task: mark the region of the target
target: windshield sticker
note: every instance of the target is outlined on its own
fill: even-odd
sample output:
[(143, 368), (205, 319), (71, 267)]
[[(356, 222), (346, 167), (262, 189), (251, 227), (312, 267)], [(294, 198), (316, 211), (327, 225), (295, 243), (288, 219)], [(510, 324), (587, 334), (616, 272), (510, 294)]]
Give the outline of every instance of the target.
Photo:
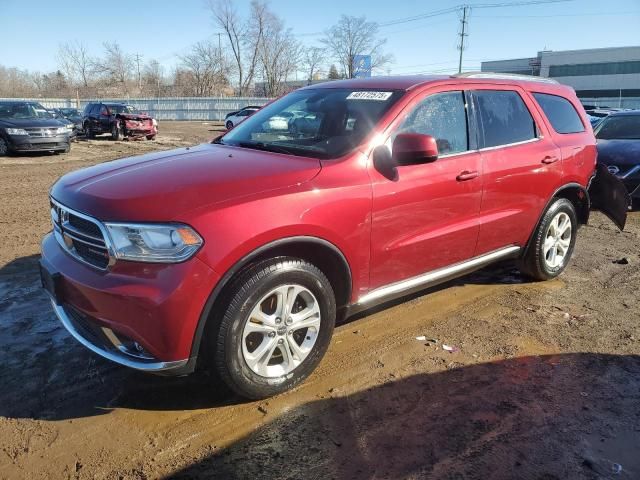
[(362, 100), (381, 101), (385, 101), (389, 99), (393, 92), (371, 91), (356, 91), (349, 94), (346, 98), (348, 100)]

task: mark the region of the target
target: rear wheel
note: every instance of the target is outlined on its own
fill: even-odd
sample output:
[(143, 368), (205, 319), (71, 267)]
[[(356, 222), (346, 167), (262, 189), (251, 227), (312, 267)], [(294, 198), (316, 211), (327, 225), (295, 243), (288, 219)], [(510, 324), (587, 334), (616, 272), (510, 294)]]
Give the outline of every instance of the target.
[(568, 199), (558, 198), (549, 206), (533, 236), (528, 249), (521, 261), (520, 268), (523, 273), (537, 280), (547, 280), (557, 277), (567, 266), (574, 249), (578, 225), (577, 218), (574, 206)]
[(226, 124), (226, 129), (229, 130), (232, 128), (233, 128), (233, 123), (231, 121), (227, 121)]
[(279, 258), (264, 261), (247, 270), (232, 286), (224, 316), (209, 340), (215, 368), (225, 383), (239, 395), (253, 399), (265, 398), (288, 390), (308, 377), (318, 364), (327, 350), (334, 328), (336, 312), (334, 292), (327, 278), (317, 267), (302, 260), (290, 258)]
[(112, 139), (116, 141), (122, 140), (124, 136), (123, 128), (119, 122), (115, 122), (113, 123), (111, 131)]

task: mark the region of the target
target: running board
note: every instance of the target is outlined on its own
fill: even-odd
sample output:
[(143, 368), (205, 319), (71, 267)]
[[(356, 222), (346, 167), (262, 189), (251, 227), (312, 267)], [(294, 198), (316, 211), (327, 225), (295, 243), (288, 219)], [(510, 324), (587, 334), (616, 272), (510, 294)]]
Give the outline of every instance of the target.
[(361, 306), (379, 303), (408, 294), (409, 293), (439, 284), (474, 271), (497, 261), (511, 257), (515, 257), (521, 248), (517, 246), (510, 246), (471, 259), (463, 262), (439, 269), (402, 281), (378, 288), (364, 295), (358, 300), (357, 305)]

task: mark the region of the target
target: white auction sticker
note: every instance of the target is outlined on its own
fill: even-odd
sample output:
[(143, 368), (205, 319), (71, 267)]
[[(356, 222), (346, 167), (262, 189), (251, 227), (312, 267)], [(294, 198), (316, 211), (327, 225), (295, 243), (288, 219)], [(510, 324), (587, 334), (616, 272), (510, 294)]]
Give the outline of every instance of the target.
[(393, 92), (373, 91), (356, 91), (349, 94), (346, 98), (348, 100), (364, 100), (381, 101), (385, 101), (389, 99)]

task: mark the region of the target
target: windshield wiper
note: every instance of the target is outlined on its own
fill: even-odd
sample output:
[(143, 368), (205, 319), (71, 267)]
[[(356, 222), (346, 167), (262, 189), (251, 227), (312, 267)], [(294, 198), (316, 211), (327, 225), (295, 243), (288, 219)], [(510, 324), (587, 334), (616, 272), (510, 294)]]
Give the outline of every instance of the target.
[(249, 142), (245, 141), (243, 142), (238, 142), (237, 146), (245, 148), (256, 149), (256, 150), (267, 151), (275, 153), (288, 154), (294, 154), (293, 150), (285, 147), (282, 147), (262, 142)]

